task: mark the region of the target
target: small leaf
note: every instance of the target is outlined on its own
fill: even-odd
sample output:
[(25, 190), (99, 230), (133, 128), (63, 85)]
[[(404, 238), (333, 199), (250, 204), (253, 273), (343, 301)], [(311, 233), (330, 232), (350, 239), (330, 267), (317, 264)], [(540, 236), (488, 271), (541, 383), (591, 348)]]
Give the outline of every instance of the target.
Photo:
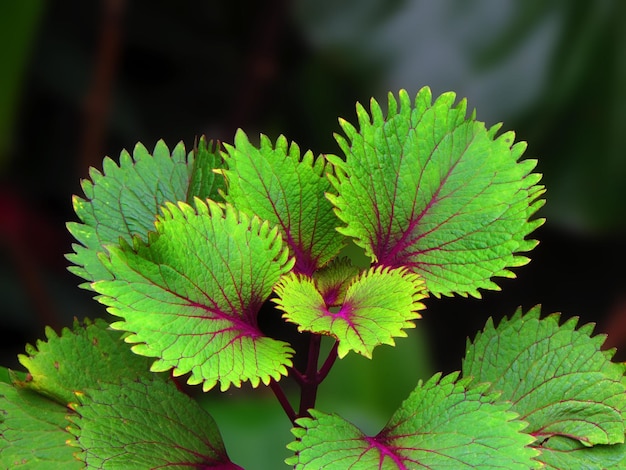
[(315, 159), (310, 151), (301, 156), (297, 144), (288, 145), (285, 136), (279, 137), (274, 146), (266, 136), (262, 135), (259, 149), (251, 144), (243, 131), (239, 130), (236, 135), (234, 146), (225, 145), (227, 152), (224, 157), (229, 169), (225, 173), (228, 189), (226, 199), (240, 210), (268, 221), (279, 226), (284, 238), (296, 260), (295, 271), (309, 275), (335, 257), (344, 245), (344, 238), (335, 230), (337, 219), (330, 203), (323, 195), (330, 189), (330, 183), (325, 176), (326, 163), (323, 157)]
[(370, 269), (354, 279), (347, 288), (341, 307), (335, 309), (326, 303), (313, 279), (305, 276), (293, 274), (284, 277), (275, 289), (278, 297), (275, 301), (287, 320), (297, 324), (300, 331), (309, 331), (333, 336), (339, 341), (338, 354), (341, 359), (351, 350), (370, 358), (375, 347), (381, 344), (394, 345), (393, 337), (407, 336), (403, 329), (416, 327), (412, 320), (420, 318), (418, 311), (425, 307), (419, 301), (425, 297), (423, 282), (420, 277), (403, 269), (392, 269), (378, 267)]
[[(513, 409), (530, 425), (526, 431), (537, 438), (537, 445), (548, 442), (542, 449), (542, 458), (548, 452), (554, 437), (562, 436), (584, 445), (623, 443), (625, 430), (626, 390), (623, 381), (626, 365), (610, 362), (612, 352), (604, 352), (600, 349), (604, 340), (603, 336), (590, 337), (593, 325), (586, 325), (576, 330), (576, 319), (571, 319), (559, 326), (560, 315), (554, 314), (540, 320), (540, 307), (535, 307), (523, 316), (520, 308), (511, 319), (503, 319), (496, 329), (490, 319), (485, 328), (467, 348), (467, 353), (463, 363), (463, 374), (478, 381), (491, 383), (492, 390), (502, 391), (501, 399), (510, 401)], [(568, 468), (580, 468), (585, 459), (584, 452), (578, 452), (579, 464)]]
[(71, 412), (66, 407), (48, 399), (32, 391), (5, 383), (0, 383), (0, 469), (30, 469), (34, 470), (81, 469), (85, 466), (74, 457), (74, 449), (67, 445), (67, 441), (73, 437), (65, 430), (68, 424), (67, 415)]
[(91, 180), (86, 179), (81, 182), (86, 199), (75, 196), (73, 200), (74, 209), (81, 222), (68, 222), (68, 229), (80, 244), (72, 245), (75, 252), (66, 256), (74, 265), (69, 270), (88, 281), (111, 279), (111, 275), (98, 258), (98, 254), (104, 251), (104, 245), (117, 244), (121, 238), (130, 243), (134, 235), (146, 240), (149, 232), (154, 230), (154, 222), (161, 206), (168, 202), (187, 201), (196, 196), (217, 196), (218, 189), (223, 187), (223, 178), (213, 173), (212, 169), (221, 165), (219, 154), (203, 137), (198, 145), (196, 159), (192, 153), (187, 155), (183, 144), (179, 143), (171, 153), (163, 140), (157, 143), (151, 155), (141, 143), (136, 145), (132, 157), (125, 150), (121, 153), (119, 166), (110, 158), (104, 158), (102, 173), (92, 167), (90, 171)]
[(230, 462), (215, 422), (194, 400), (182, 393), (171, 382), (143, 379), (139, 381), (126, 381), (120, 384), (103, 384), (98, 388), (77, 396), (80, 403), (73, 406), (80, 418), (73, 418), (74, 426), (71, 430), (77, 437), (77, 444), (84, 450), (77, 455), (91, 468), (203, 468), (236, 469), (241, 468)]
[[(223, 167), (223, 161), (220, 155), (219, 144), (215, 145), (213, 141), (207, 141), (205, 136), (202, 136), (192, 155), (194, 159), (189, 159), (192, 164), (189, 185), (186, 196), (186, 202), (191, 204), (196, 197), (200, 199), (212, 199), (217, 201), (221, 199), (220, 195), (225, 189), (225, 182), (223, 177), (218, 170)], [(171, 200), (167, 202), (177, 202)]]
[(526, 147), (524, 143), (513, 144), (515, 134), (508, 132), (496, 138), (497, 126), (487, 129), (484, 124), (466, 116), (466, 103), (464, 99), (454, 108), (455, 94), (442, 94), (433, 104), (430, 89), (422, 88), (412, 103), (405, 90), (399, 92), (400, 105), (390, 93), (386, 118), (376, 101), (371, 101), (371, 117), (361, 105), (356, 105), (360, 130), (345, 121), (340, 121), (347, 138), (338, 137), (338, 141), (346, 157), (345, 161), (333, 156), (327, 157), (335, 167), (335, 176), (330, 178), (338, 195), (327, 195), (336, 208), (337, 215), (346, 225), (338, 230), (354, 239), (378, 265), (408, 268), (424, 277), (428, 290), (437, 296), (455, 294), (480, 296), (478, 289), (498, 289), (490, 279), (495, 276), (513, 277), (508, 268), (525, 264), (528, 259), (516, 253), (530, 251), (537, 243), (524, 238), (544, 221), (529, 219), (543, 203), (539, 198), (544, 188), (536, 184), (541, 176), (531, 173), (536, 163), (533, 159), (518, 162)]
[(423, 385), (422, 381), (403, 403), (382, 431), (374, 437), (365, 436), (358, 428), (336, 415), (326, 414), (316, 410), (310, 410), (312, 418), (300, 418), (297, 423), (301, 427), (291, 430), (297, 439), (287, 447), (297, 454), (286, 462), (300, 470), (323, 468), (349, 468), (354, 470), (428, 468), (481, 469), (520, 469), (539, 468), (539, 463), (531, 459), (538, 453), (527, 445), (533, 441), (532, 437), (520, 432), (526, 424), (515, 419), (517, 415), (509, 410), (509, 404), (494, 402), (496, 395), (484, 395), (485, 386), (468, 387), (468, 380), (455, 381), (458, 374), (452, 374), (442, 378), (439, 373)]
[(166, 205), (147, 244), (135, 238), (133, 247), (126, 244), (109, 248), (110, 259), (102, 259), (116, 279), (94, 283), (93, 289), (102, 295), (97, 299), (109, 307), (109, 312), (124, 319), (111, 327), (131, 332), (124, 340), (134, 344), (133, 351), (139, 354), (157, 358), (152, 367), (152, 371), (164, 371), (173, 368), (175, 376), (190, 373), (188, 383), (201, 384), (206, 391), (219, 381), (224, 391), (232, 384), (240, 386), (242, 381), (250, 380), (254, 387), (286, 374), (293, 351), (286, 343), (264, 336), (257, 324), (258, 311), (281, 276), (290, 270), (293, 264), (277, 230), (255, 217), (251, 218), (229, 206), (223, 208), (213, 201), (203, 202), (197, 199), (194, 208), (184, 203)]
[(74, 393), (93, 387), (100, 381), (115, 382), (124, 378), (133, 379), (142, 376), (154, 375), (149, 370), (151, 360), (133, 354), (121, 339), (121, 334), (110, 329), (105, 321), (99, 319), (92, 323), (88, 319), (82, 327), (76, 320), (72, 332), (65, 327), (60, 337), (50, 328), (46, 328), (47, 341), (37, 341), (36, 348), (31, 345), (26, 345), (27, 355), (19, 355), (19, 361), (29, 372), (28, 377), (21, 385), (51, 398), (65, 406), (74, 400)]
[(351, 261), (347, 258), (336, 258), (326, 266), (315, 272), (313, 276), (313, 280), (327, 307), (339, 307), (344, 301), (346, 292), (350, 284), (360, 271), (358, 267), (353, 265)]

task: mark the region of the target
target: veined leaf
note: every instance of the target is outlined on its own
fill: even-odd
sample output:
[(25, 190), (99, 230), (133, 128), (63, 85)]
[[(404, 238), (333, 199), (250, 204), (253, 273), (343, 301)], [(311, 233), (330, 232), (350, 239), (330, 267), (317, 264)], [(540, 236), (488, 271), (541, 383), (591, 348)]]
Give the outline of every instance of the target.
[[(511, 319), (505, 319), (495, 328), (491, 319), (472, 344), (468, 342), (467, 353), (463, 363), (463, 375), (473, 377), (478, 381), (491, 383), (492, 390), (501, 391), (503, 400), (511, 401), (513, 410), (529, 423), (527, 431), (538, 439), (536, 445), (543, 451), (540, 459), (549, 462), (552, 442), (562, 446), (564, 438), (572, 440), (574, 447), (623, 443), (625, 431), (626, 389), (624, 382), (625, 364), (612, 363), (611, 359), (613, 352), (600, 350), (604, 336), (590, 337), (594, 325), (588, 324), (576, 330), (576, 319), (571, 319), (559, 326), (560, 315), (554, 314), (540, 320), (540, 307), (535, 307), (523, 316), (520, 308)], [(578, 464), (567, 468), (581, 468), (586, 460), (585, 451), (571, 452)]]
[(229, 169), (224, 171), (228, 188), (226, 200), (242, 211), (268, 221), (279, 226), (284, 238), (296, 260), (295, 271), (309, 275), (335, 257), (344, 245), (344, 238), (336, 232), (337, 219), (330, 203), (324, 195), (330, 188), (330, 183), (324, 174), (326, 166), (324, 157), (314, 158), (310, 150), (300, 157), (300, 149), (295, 143), (289, 144), (284, 136), (279, 137), (274, 146), (266, 136), (262, 135), (259, 149), (251, 144), (243, 131), (239, 130), (236, 135), (234, 146), (224, 145), (228, 153), (223, 155)]
[[(132, 156), (126, 151), (121, 152), (119, 166), (108, 157), (103, 160), (103, 173), (91, 167), (90, 174), (91, 180), (86, 179), (81, 182), (86, 199), (74, 196), (73, 201), (75, 211), (81, 222), (68, 222), (68, 229), (80, 244), (73, 244), (74, 253), (66, 256), (74, 265), (69, 270), (88, 281), (94, 281), (113, 278), (97, 256), (104, 251), (104, 245), (117, 244), (121, 238), (130, 243), (134, 235), (146, 240), (149, 232), (154, 230), (154, 222), (161, 206), (168, 202), (189, 201), (195, 196), (217, 198), (219, 189), (223, 187), (223, 178), (211, 171), (221, 166), (221, 159), (213, 144), (202, 138), (194, 152), (187, 155), (183, 144), (179, 143), (171, 152), (162, 140), (157, 143), (152, 154), (141, 144), (136, 145)], [(89, 287), (89, 283), (82, 286)]]
[(99, 319), (92, 323), (87, 319), (83, 327), (76, 321), (72, 331), (65, 327), (60, 337), (50, 328), (46, 328), (47, 341), (37, 341), (36, 346), (26, 345), (27, 355), (19, 355), (19, 361), (28, 371), (28, 378), (21, 383), (22, 386), (49, 397), (65, 406), (75, 399), (75, 392), (93, 387), (100, 381), (113, 382), (125, 379), (133, 379), (143, 376), (154, 376), (149, 370), (151, 360), (131, 353), (128, 346), (122, 341), (120, 332), (111, 330), (105, 321)]
[(425, 307), (419, 301), (425, 297), (423, 282), (420, 277), (403, 269), (371, 268), (357, 277), (348, 285), (341, 306), (332, 309), (316, 285), (314, 280), (306, 276), (293, 274), (283, 277), (275, 290), (278, 295), (276, 302), (279, 308), (285, 312), (283, 317), (292, 322), (297, 324), (300, 331), (308, 331), (334, 336), (339, 342), (338, 355), (341, 359), (351, 350), (370, 358), (375, 347), (381, 344), (394, 345), (393, 337), (407, 336), (403, 329), (416, 327), (412, 320), (420, 318), (418, 311)]
[(357, 105), (359, 130), (342, 119), (341, 124), (347, 138), (337, 137), (346, 159), (328, 156), (337, 172), (330, 178), (338, 195), (328, 195), (339, 217), (346, 225), (338, 230), (356, 241), (378, 265), (393, 267), (404, 266), (424, 277), (428, 290), (437, 296), (455, 294), (480, 296), (478, 289), (498, 289), (491, 278), (495, 276), (513, 277), (508, 268), (526, 264), (528, 259), (517, 254), (533, 249), (537, 242), (524, 238), (544, 221), (529, 219), (544, 201), (538, 200), (544, 187), (537, 185), (541, 175), (531, 173), (537, 161), (532, 160), (518, 161), (527, 146), (523, 142), (513, 145), (514, 133), (508, 132), (496, 137), (499, 125), (488, 129), (472, 115), (467, 119), (465, 99), (454, 108), (455, 94), (444, 93), (433, 104), (430, 89), (422, 88), (412, 103), (406, 91), (399, 92), (399, 106), (394, 96), (389, 93), (387, 117), (374, 99), (371, 103), (371, 117), (361, 105)]
[(423, 385), (422, 381), (402, 404), (382, 431), (378, 435), (371, 437), (365, 435), (355, 426), (336, 415), (326, 414), (316, 410), (310, 411), (312, 417), (298, 420), (299, 427), (292, 430), (297, 440), (287, 446), (297, 454), (286, 462), (300, 470), (323, 468), (349, 468), (354, 470), (428, 468), (479, 469), (520, 469), (539, 468), (540, 464), (532, 459), (539, 452), (527, 446), (534, 438), (521, 432), (526, 424), (515, 419), (517, 415), (509, 410), (510, 405), (502, 402), (495, 402), (496, 395), (485, 393), (485, 385), (468, 387), (468, 380), (454, 381), (459, 374), (452, 374), (441, 378), (441, 374), (437, 374)]
[(219, 381), (224, 391), (232, 384), (240, 386), (242, 381), (250, 380), (255, 387), (262, 381), (267, 384), (271, 378), (278, 380), (291, 364), (292, 349), (286, 343), (264, 336), (257, 324), (257, 313), (281, 276), (290, 270), (293, 264), (277, 230), (255, 217), (251, 218), (228, 205), (223, 207), (208, 199), (206, 203), (196, 198), (195, 208), (185, 203), (167, 204), (156, 223), (156, 232), (152, 233), (147, 244), (136, 238), (132, 246), (124, 243), (119, 247), (108, 247), (110, 259), (101, 258), (116, 279), (94, 283), (93, 289), (102, 295), (97, 299), (109, 307), (109, 312), (124, 319), (112, 324), (113, 328), (132, 332), (124, 340), (134, 344), (133, 351), (139, 354), (158, 358), (151, 367), (154, 372), (172, 369), (175, 375), (190, 373), (189, 384), (202, 384), (207, 391)]
[(0, 383), (0, 468), (32, 470), (83, 469), (84, 465), (73, 456), (75, 450), (67, 445), (67, 441), (73, 437), (65, 430), (69, 423), (66, 416), (71, 412), (64, 406), (32, 391), (5, 383)]
[(347, 258), (335, 258), (331, 263), (314, 273), (313, 278), (316, 287), (323, 299), (326, 307), (337, 307), (341, 306), (345, 298), (347, 289), (356, 276), (360, 273), (360, 269), (356, 266)]
[(575, 440), (560, 436), (555, 436), (546, 440), (538, 447), (542, 452), (541, 456), (536, 458), (544, 463), (544, 469), (549, 470), (577, 469), (592, 470), (623, 470), (626, 466), (626, 444), (600, 445), (595, 445), (592, 447), (586, 446)]
[(73, 418), (74, 427), (70, 429), (77, 437), (76, 445), (83, 449), (77, 456), (83, 460), (89, 468), (199, 468), (240, 469), (240, 467), (230, 462), (217, 427), (212, 417), (207, 413), (192, 399), (178, 390), (172, 382), (143, 379), (139, 381), (125, 381), (120, 384), (103, 384), (85, 394), (77, 394), (80, 403), (72, 405), (80, 418)]

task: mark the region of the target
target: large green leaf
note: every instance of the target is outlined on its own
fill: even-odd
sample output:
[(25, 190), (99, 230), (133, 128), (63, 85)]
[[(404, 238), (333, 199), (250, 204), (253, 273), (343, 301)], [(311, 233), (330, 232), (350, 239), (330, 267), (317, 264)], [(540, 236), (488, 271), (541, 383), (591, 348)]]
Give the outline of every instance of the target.
[(158, 358), (151, 367), (153, 371), (173, 370), (175, 376), (190, 373), (188, 383), (201, 384), (207, 391), (219, 381), (224, 391), (232, 384), (240, 386), (242, 381), (250, 380), (253, 386), (286, 375), (292, 351), (288, 344), (265, 336), (258, 327), (257, 314), (281, 276), (292, 268), (293, 262), (282, 242), (278, 229), (255, 217), (251, 218), (228, 205), (223, 207), (208, 199), (206, 203), (196, 198), (195, 208), (185, 203), (167, 204), (156, 223), (156, 230), (146, 243), (136, 238), (132, 246), (124, 243), (119, 247), (109, 246), (109, 258), (101, 258), (115, 278), (94, 283), (93, 289), (101, 294), (97, 299), (109, 307), (109, 312), (124, 319), (112, 324), (113, 328), (132, 332), (124, 340), (134, 344), (133, 351), (139, 354)]
[(532, 437), (521, 432), (526, 424), (516, 419), (517, 415), (509, 410), (510, 404), (494, 401), (497, 396), (485, 393), (486, 385), (468, 387), (469, 380), (454, 381), (459, 374), (453, 374), (443, 377), (439, 373), (425, 383), (421, 382), (403, 403), (380, 433), (372, 437), (363, 434), (357, 427), (338, 416), (311, 410), (312, 417), (298, 420), (299, 427), (292, 430), (297, 440), (287, 446), (297, 454), (287, 461), (298, 470), (325, 468), (349, 468), (355, 470), (379, 469), (384, 470), (415, 468), (486, 469), (521, 469), (538, 468), (540, 464), (532, 459), (539, 452), (527, 446), (533, 441)]
[(284, 318), (297, 324), (300, 331), (307, 331), (334, 336), (338, 341), (338, 357), (343, 357), (351, 350), (371, 358), (373, 349), (380, 344), (394, 345), (393, 337), (407, 336), (403, 329), (415, 327), (413, 320), (421, 317), (418, 313), (425, 306), (419, 301), (425, 297), (423, 281), (420, 277), (403, 269), (372, 268), (353, 279), (346, 289), (340, 307), (334, 308), (320, 291), (314, 280), (306, 276), (293, 274), (284, 277), (275, 289), (279, 297), (275, 300), (284, 313)]
[(134, 235), (146, 240), (149, 232), (154, 230), (154, 222), (161, 206), (168, 202), (189, 201), (196, 197), (217, 197), (218, 190), (223, 187), (223, 178), (211, 171), (221, 165), (220, 153), (202, 137), (194, 152), (187, 154), (181, 142), (171, 152), (163, 141), (158, 141), (151, 155), (142, 144), (137, 144), (132, 155), (125, 151), (121, 152), (119, 166), (108, 157), (103, 160), (103, 173), (92, 168), (90, 172), (91, 180), (86, 179), (81, 182), (86, 199), (75, 196), (73, 200), (75, 211), (82, 223), (68, 222), (68, 229), (81, 244), (73, 244), (74, 253), (66, 256), (74, 265), (69, 270), (88, 281), (94, 281), (113, 278), (98, 257), (106, 245), (119, 243), (120, 237), (130, 243)]
[[(536, 445), (543, 451), (540, 459), (549, 462), (555, 458), (552, 453), (561, 455), (564, 444), (570, 450), (568, 458), (577, 464), (568, 468), (581, 468), (587, 457), (584, 449), (597, 444), (620, 444), (624, 442), (626, 401), (626, 388), (623, 381), (626, 365), (611, 362), (612, 351), (601, 351), (604, 336), (590, 337), (594, 325), (588, 324), (576, 330), (576, 318), (559, 325), (560, 316), (555, 314), (540, 320), (540, 307), (535, 307), (523, 316), (520, 308), (511, 319), (503, 319), (496, 329), (490, 319), (485, 328), (467, 348), (467, 354), (463, 362), (463, 375), (473, 377), (478, 381), (491, 383), (492, 390), (502, 391), (502, 399), (510, 401), (513, 409), (529, 424), (527, 431), (538, 439)], [(590, 450), (590, 456), (604, 453)], [(571, 445), (562, 443), (564, 439), (573, 441)], [(578, 452), (571, 452), (571, 446), (579, 448)]]
[(518, 254), (532, 249), (537, 242), (524, 238), (543, 222), (529, 219), (543, 202), (538, 199), (544, 188), (537, 185), (541, 175), (531, 173), (537, 161), (532, 160), (518, 161), (526, 147), (524, 143), (514, 144), (514, 133), (508, 132), (496, 137), (499, 125), (488, 129), (472, 115), (467, 119), (465, 99), (454, 108), (455, 94), (444, 93), (433, 104), (430, 89), (422, 88), (413, 103), (405, 90), (399, 92), (399, 104), (393, 95), (389, 93), (387, 117), (374, 99), (371, 103), (371, 117), (361, 105), (357, 105), (359, 130), (345, 121), (340, 121), (347, 138), (337, 137), (346, 159), (329, 156), (337, 171), (331, 180), (338, 195), (328, 195), (344, 225), (339, 231), (353, 238), (378, 265), (393, 267), (404, 266), (423, 276), (429, 291), (438, 296), (455, 294), (479, 296), (478, 289), (498, 289), (491, 278), (495, 276), (513, 277), (509, 268), (525, 264), (529, 259)]
[(44, 470), (71, 469), (81, 469), (85, 466), (74, 457), (75, 450), (67, 445), (67, 441), (73, 437), (65, 430), (69, 423), (66, 416), (71, 412), (64, 406), (32, 391), (28, 390), (5, 383), (0, 383), (0, 468), (5, 469)]
[(239, 130), (235, 137), (234, 146), (225, 145), (227, 152), (224, 157), (229, 169), (225, 172), (228, 188), (226, 199), (240, 210), (259, 217), (279, 226), (285, 240), (296, 258), (295, 271), (309, 275), (335, 257), (344, 244), (344, 239), (336, 230), (337, 220), (330, 203), (324, 195), (330, 188), (330, 181), (325, 177), (326, 161), (322, 156), (315, 159), (310, 150), (300, 157), (300, 148), (293, 142), (290, 146), (284, 136), (279, 137), (275, 144), (262, 134), (259, 148), (251, 144), (243, 131)]
[(29, 344), (26, 348), (27, 355), (19, 355), (19, 361), (28, 371), (27, 379), (20, 385), (52, 398), (64, 406), (75, 400), (75, 392), (94, 387), (99, 381), (112, 382), (121, 380), (153, 375), (149, 370), (151, 360), (131, 353), (130, 349), (121, 339), (121, 333), (108, 328), (108, 324), (100, 319), (92, 323), (87, 319), (82, 327), (76, 321), (72, 330), (65, 328), (59, 337), (51, 328), (46, 328), (47, 341), (37, 341), (36, 347)]
[(217, 427), (212, 417), (201, 408), (198, 403), (179, 391), (173, 383), (157, 380), (143, 379), (134, 381), (125, 381), (120, 384), (102, 384), (98, 387), (78, 396), (79, 403), (72, 406), (79, 417), (71, 418), (75, 426), (70, 429), (77, 437), (76, 445), (83, 449), (78, 455), (90, 468), (117, 468), (121, 469), (146, 468), (203, 468), (236, 469), (241, 468), (230, 462)]

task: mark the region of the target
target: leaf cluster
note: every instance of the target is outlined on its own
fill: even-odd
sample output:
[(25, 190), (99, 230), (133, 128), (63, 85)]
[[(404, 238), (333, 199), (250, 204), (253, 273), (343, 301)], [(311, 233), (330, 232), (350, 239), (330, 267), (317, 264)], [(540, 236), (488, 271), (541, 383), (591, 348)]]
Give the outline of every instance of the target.
[[(511, 270), (524, 264), (537, 242), (527, 237), (544, 221), (535, 217), (544, 191), (533, 160), (520, 159), (526, 147), (512, 132), (499, 133), (500, 125), (488, 128), (451, 92), (434, 99), (425, 87), (412, 100), (406, 91), (389, 95), (386, 113), (373, 99), (369, 111), (357, 104), (358, 127), (340, 119), (344, 136), (336, 136), (343, 155), (314, 155), (281, 136), (273, 142), (263, 134), (255, 144), (240, 130), (231, 145), (200, 140), (189, 154), (181, 143), (171, 150), (160, 141), (151, 153), (139, 143), (131, 154), (123, 151), (118, 164), (109, 158), (82, 183), (84, 197), (73, 198), (78, 221), (67, 224), (77, 242), (68, 258), (74, 272), (117, 320), (88, 322), (57, 334), (47, 329), (47, 341), (29, 347), (20, 359), (28, 373), (10, 372), (0, 386), (0, 461), (4, 467), (63, 468), (153, 468), (157, 467), (240, 468), (231, 461), (212, 416), (176, 386), (183, 381), (207, 391), (219, 385), (221, 391), (247, 383), (271, 388), (294, 426), (289, 464), (299, 469), (328, 468), (583, 468), (622, 468), (626, 465), (624, 365), (611, 362), (612, 352), (601, 351), (602, 337), (591, 337), (592, 324), (577, 329), (574, 320), (560, 325), (557, 314), (541, 318), (539, 306), (495, 325), (490, 322), (468, 347), (461, 372), (420, 381), (379, 433), (371, 437), (340, 416), (315, 409), (318, 388), (336, 361), (353, 352), (371, 359), (379, 345), (394, 345), (421, 316), (426, 296), (480, 296), (481, 289), (499, 289), (494, 278), (515, 276)], [(303, 366), (295, 366), (296, 346), (264, 331), (262, 313), (269, 305), (310, 340)], [(293, 406), (282, 385), (287, 377), (300, 387), (299, 408)], [(333, 344), (326, 358), (321, 357), (321, 338), (330, 338)], [(346, 254), (348, 247), (361, 249), (365, 264)]]

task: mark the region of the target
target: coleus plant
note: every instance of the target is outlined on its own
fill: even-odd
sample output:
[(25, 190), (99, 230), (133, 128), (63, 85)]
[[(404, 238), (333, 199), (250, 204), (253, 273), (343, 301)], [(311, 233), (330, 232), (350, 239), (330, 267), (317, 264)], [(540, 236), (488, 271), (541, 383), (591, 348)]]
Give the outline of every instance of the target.
[[(252, 388), (271, 388), (292, 424), (289, 464), (297, 469), (528, 468), (626, 469), (624, 365), (612, 362), (613, 351), (602, 351), (603, 336), (592, 336), (592, 324), (577, 328), (575, 318), (562, 323), (558, 314), (542, 316), (539, 307), (517, 312), (495, 325), (491, 320), (468, 346), (461, 371), (420, 381), (378, 434), (369, 435), (339, 415), (316, 408), (318, 389), (337, 360), (354, 353), (371, 359), (378, 345), (393, 345), (422, 315), (425, 298), (456, 295), (480, 297), (480, 289), (498, 289), (493, 278), (514, 276), (510, 269), (526, 264), (536, 241), (526, 238), (544, 221), (534, 215), (543, 203), (540, 175), (533, 173), (536, 161), (520, 159), (526, 146), (510, 132), (499, 134), (499, 125), (488, 128), (451, 92), (434, 99), (426, 87), (412, 99), (406, 91), (389, 95), (386, 114), (374, 99), (369, 111), (357, 104), (358, 127), (340, 120), (345, 136), (336, 137), (343, 155), (313, 156), (282, 136), (274, 142), (262, 135), (257, 145), (239, 130), (231, 146), (201, 139), (189, 154), (181, 143), (171, 151), (160, 141), (151, 153), (139, 143), (132, 154), (123, 151), (118, 164), (109, 158), (82, 183), (85, 196), (73, 199), (79, 221), (67, 224), (76, 241), (70, 268), (118, 321), (78, 321), (59, 335), (48, 328), (47, 337), (18, 357), (26, 372), (4, 370), (0, 380), (0, 461), (2, 468), (241, 468), (231, 460), (211, 412), (184, 391), (183, 383), (224, 391), (248, 383)], [(261, 325), (267, 309), (278, 311), (308, 341), (303, 349), (267, 333)], [(298, 385), (299, 403), (284, 390), (286, 380)], [(368, 260), (365, 266), (345, 254), (360, 248)], [(333, 345), (322, 355), (321, 338), (329, 338)]]

